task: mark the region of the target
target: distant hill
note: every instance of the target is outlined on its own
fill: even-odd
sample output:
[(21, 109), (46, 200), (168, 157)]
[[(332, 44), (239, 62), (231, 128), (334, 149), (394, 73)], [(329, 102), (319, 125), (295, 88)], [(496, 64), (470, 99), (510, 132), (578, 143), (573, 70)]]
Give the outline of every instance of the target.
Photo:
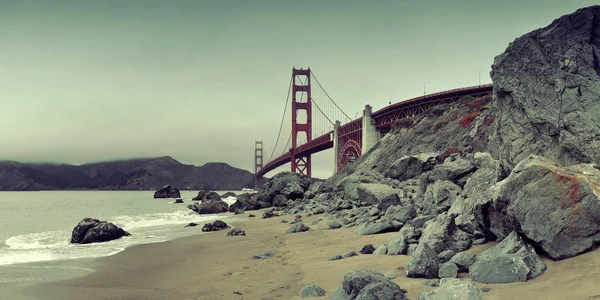
[(42, 164), (22, 163), (10, 161), (0, 161), (0, 190), (8, 191), (25, 190), (52, 190), (77, 189), (122, 190), (157, 189), (166, 184), (170, 184), (180, 189), (193, 189), (234, 190), (254, 186), (254, 175), (248, 171), (236, 168), (224, 163), (208, 163), (202, 166), (186, 165), (168, 156), (164, 157), (103, 162), (86, 164), (78, 166), (65, 164)]

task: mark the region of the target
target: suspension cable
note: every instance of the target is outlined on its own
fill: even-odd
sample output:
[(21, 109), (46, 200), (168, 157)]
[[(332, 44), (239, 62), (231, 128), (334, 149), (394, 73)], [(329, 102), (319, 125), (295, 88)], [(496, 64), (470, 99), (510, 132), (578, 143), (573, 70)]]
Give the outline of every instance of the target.
[(347, 118), (351, 120), (351, 119), (337, 104), (328, 94), (324, 89), (320, 83), (312, 70), (310, 72), (312, 76), (315, 80), (321, 89), (324, 91), (327, 96), (333, 103)]
[(287, 109), (288, 104), (290, 97), (292, 83), (293, 77), (294, 76), (290, 77), (290, 82), (289, 84), (287, 97), (281, 122), (275, 145), (269, 159), (269, 163), (271, 161), (275, 152), (275, 150), (278, 144), (282, 130), (283, 125)]

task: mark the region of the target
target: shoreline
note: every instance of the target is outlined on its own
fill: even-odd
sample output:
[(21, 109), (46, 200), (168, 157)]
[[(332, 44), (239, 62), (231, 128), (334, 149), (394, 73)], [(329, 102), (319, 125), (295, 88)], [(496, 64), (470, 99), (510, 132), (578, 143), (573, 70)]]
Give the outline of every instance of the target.
[[(377, 246), (383, 244), (392, 233), (363, 236), (356, 235), (355, 228), (327, 229), (328, 220), (322, 215), (307, 217), (303, 215), (304, 224), (310, 226), (312, 231), (290, 234), (285, 234), (290, 224), (280, 223), (281, 220), (293, 221), (294, 215), (285, 215), (268, 219), (259, 219), (264, 209), (230, 217), (228, 224), (246, 231), (247, 236), (226, 237), (228, 230), (182, 237), (159, 243), (135, 245), (114, 255), (95, 259), (90, 264), (96, 265), (95, 271), (80, 277), (59, 281), (29, 285), (27, 291), (22, 294), (37, 299), (175, 299), (300, 299), (300, 289), (309, 284), (315, 284), (326, 290), (326, 296), (315, 299), (328, 299), (341, 284), (345, 273), (357, 269), (367, 269), (396, 275), (393, 281), (408, 291), (407, 296), (411, 299), (418, 299), (421, 291), (429, 291), (437, 288), (423, 285), (424, 279), (407, 278), (403, 271), (410, 259), (409, 255), (390, 256), (360, 255), (329, 262), (328, 257), (353, 250), (357, 252), (365, 244), (371, 243)], [(576, 257), (556, 262), (543, 258), (549, 269), (538, 278), (526, 282), (506, 284), (475, 284), (480, 287), (491, 288), (484, 299), (594, 299), (600, 296), (600, 292), (595, 286), (600, 277), (600, 251), (595, 250)], [(275, 256), (269, 259), (257, 260), (250, 257), (265, 252), (274, 252)], [(494, 244), (492, 243), (472, 247), (468, 252), (480, 252)], [(462, 272), (459, 277), (465, 280), (471, 280)], [(257, 215), (255, 219), (247, 218), (250, 213)], [(311, 225), (316, 219), (323, 219), (316, 225)]]

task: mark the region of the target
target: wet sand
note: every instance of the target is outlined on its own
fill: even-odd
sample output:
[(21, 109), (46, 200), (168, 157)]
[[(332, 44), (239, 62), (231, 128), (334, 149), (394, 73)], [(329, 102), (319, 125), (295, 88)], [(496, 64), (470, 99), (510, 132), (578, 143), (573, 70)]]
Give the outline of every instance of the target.
[[(312, 231), (302, 233), (286, 234), (289, 224), (279, 223), (283, 219), (292, 221), (294, 216), (287, 216), (264, 219), (257, 218), (236, 223), (235, 218), (248, 219), (246, 214), (227, 219), (246, 231), (247, 236), (227, 237), (224, 231), (188, 237), (161, 243), (135, 246), (112, 256), (97, 259), (90, 265), (96, 272), (74, 279), (30, 286), (25, 293), (42, 299), (81, 300), (124, 299), (300, 299), (300, 291), (305, 285), (315, 284), (326, 290), (327, 295), (318, 299), (327, 299), (341, 285), (344, 273), (357, 269), (370, 269), (384, 273), (392, 271), (398, 275), (392, 280), (408, 291), (409, 299), (418, 299), (421, 291), (436, 289), (422, 284), (424, 280), (407, 278), (404, 274), (404, 269), (409, 261), (409, 256), (387, 256), (362, 255), (335, 261), (328, 261), (329, 257), (353, 250), (358, 251), (365, 244), (382, 245), (392, 233), (367, 236), (358, 236), (354, 229), (320, 230), (327, 227), (328, 220), (324, 219), (316, 225), (310, 225), (313, 221), (325, 217), (321, 216), (304, 217), (304, 223), (311, 227)], [(549, 269), (541, 276), (525, 283), (499, 284), (476, 284), (480, 287), (488, 287), (492, 289), (484, 299), (600, 299), (600, 251), (596, 250), (574, 258), (556, 262), (544, 258)], [(277, 255), (269, 259), (255, 260), (250, 257), (270, 251)], [(493, 244), (475, 246), (468, 251), (481, 252)], [(464, 280), (469, 280), (467, 274), (461, 274)], [(188, 229), (201, 231), (199, 226)], [(253, 213), (260, 217), (261, 211)]]

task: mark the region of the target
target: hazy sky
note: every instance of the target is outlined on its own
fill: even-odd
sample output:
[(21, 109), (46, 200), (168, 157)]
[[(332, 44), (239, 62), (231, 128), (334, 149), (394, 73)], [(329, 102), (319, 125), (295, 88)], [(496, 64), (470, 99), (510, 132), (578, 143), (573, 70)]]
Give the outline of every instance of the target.
[[(361, 114), (366, 103), (377, 109), (387, 105), (389, 94), (394, 102), (423, 94), (424, 81), (428, 93), (477, 84), (480, 69), (483, 83), (490, 83), (489, 72), (494, 57), (502, 52), (512, 40), (525, 33), (548, 24), (557, 17), (600, 2), (585, 0), (493, 1), (471, 0), (374, 1), (276, 0), (271, 1), (113, 0), (0, 0), (0, 160), (63, 162), (76, 164), (113, 159), (170, 155), (181, 162), (201, 165), (207, 162), (220, 161), (252, 171), (254, 140), (264, 140), (267, 157), (273, 147), (286, 97), (292, 67), (311, 67), (327, 91), (349, 115)], [(328, 177), (332, 171), (332, 150), (313, 157), (313, 176)]]

